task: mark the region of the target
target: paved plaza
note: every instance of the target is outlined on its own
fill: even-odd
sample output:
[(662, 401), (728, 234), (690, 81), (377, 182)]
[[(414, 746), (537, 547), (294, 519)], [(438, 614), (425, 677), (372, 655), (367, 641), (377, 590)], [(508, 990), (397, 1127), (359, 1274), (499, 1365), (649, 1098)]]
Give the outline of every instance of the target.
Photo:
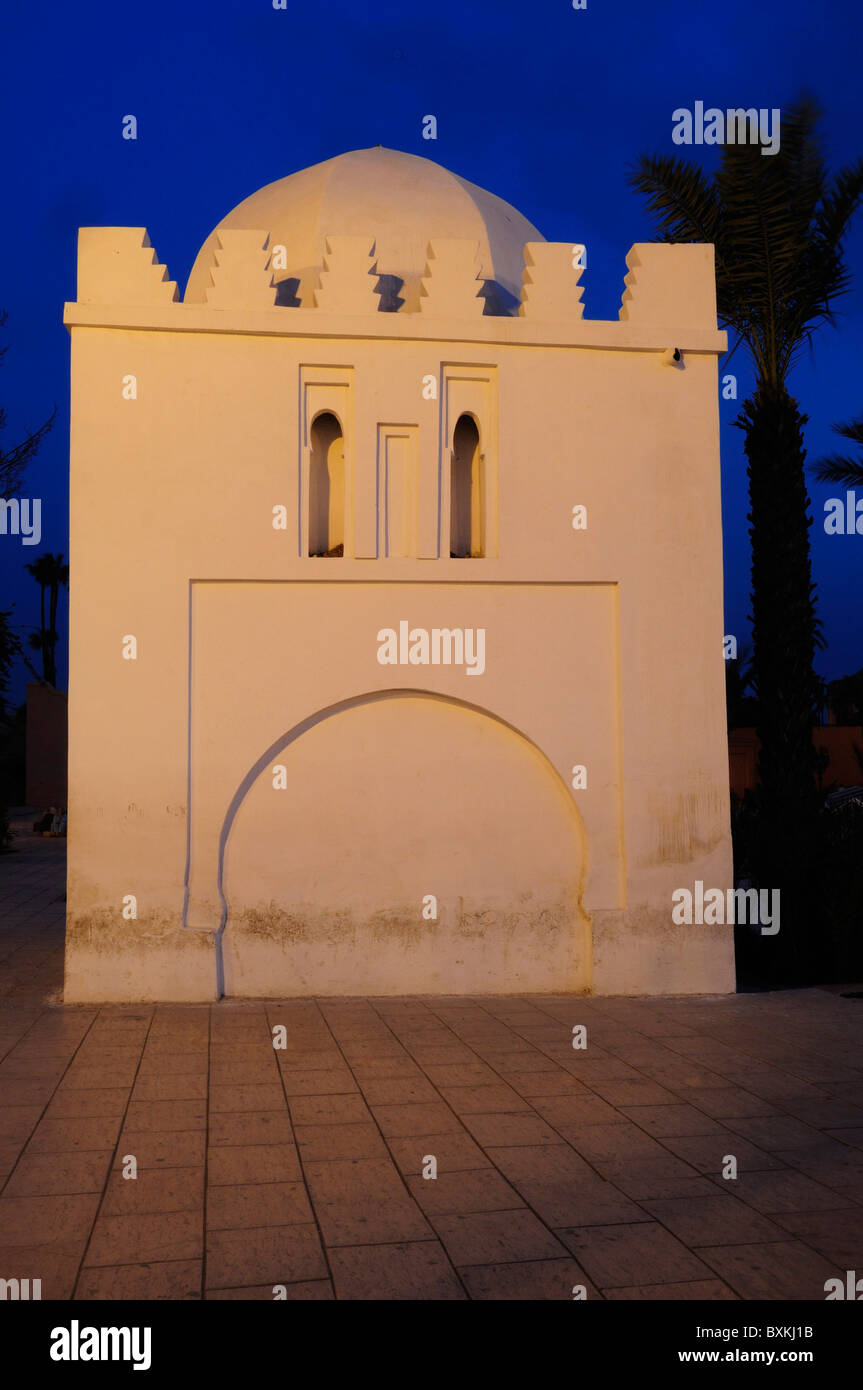
[[(41, 1279), (43, 1299), (272, 1299), (278, 1285), (289, 1299), (567, 1299), (582, 1285), (588, 1299), (824, 1300), (824, 1281), (863, 1267), (863, 999), (844, 998), (838, 989), (695, 998), (500, 997), (335, 999), (82, 1007), (61, 1006), (66, 844), (22, 835), (0, 871), (0, 1277)], [(574, 1026), (587, 1027), (587, 1049), (573, 1049)], [(730, 1156), (737, 1160), (736, 1180), (721, 1176)], [(285, 1028), (285, 1048), (272, 1045), (278, 1024)]]

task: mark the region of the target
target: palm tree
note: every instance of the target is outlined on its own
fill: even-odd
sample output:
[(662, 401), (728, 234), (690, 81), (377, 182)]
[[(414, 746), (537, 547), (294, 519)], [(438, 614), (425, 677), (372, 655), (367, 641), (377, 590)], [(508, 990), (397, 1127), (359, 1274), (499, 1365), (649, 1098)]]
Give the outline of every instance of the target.
[[(42, 652), (43, 679), (52, 686), (56, 686), (56, 645), (58, 638), (56, 627), (56, 615), (60, 585), (68, 586), (69, 570), (62, 553), (54, 554), (46, 552), (33, 563), (24, 566), (40, 586), (40, 630), (30, 636), (31, 647)], [(48, 611), (48, 621), (46, 625), (46, 590), (49, 598)]]
[[(863, 485), (863, 452), (858, 460), (845, 455), (828, 455), (817, 461), (812, 470), (815, 477), (824, 482), (837, 484), (851, 488)], [(863, 415), (855, 421), (845, 424), (838, 424), (833, 426), (834, 431), (858, 446), (863, 450)]]
[[(817, 138), (818, 110), (804, 99), (782, 116), (780, 151), (766, 157), (758, 144), (726, 144), (712, 176), (680, 158), (641, 156), (629, 178), (633, 186), (646, 196), (661, 240), (715, 244), (718, 319), (747, 349), (755, 375), (754, 389), (736, 422), (744, 431), (749, 483), (752, 594), (753, 678), (759, 699), (760, 777), (765, 834), (758, 851), (761, 881), (787, 890), (782, 898), (801, 902), (800, 883), (806, 875), (817, 803), (812, 727), (819, 696), (813, 657), (821, 641), (811, 574), (809, 532), (811, 521), (804, 471), (803, 427), (807, 420), (787, 388), (790, 368), (819, 325), (834, 322), (834, 300), (848, 287), (849, 275), (843, 260), (843, 239), (863, 193), (863, 160), (829, 176)], [(802, 907), (793, 933), (782, 932), (792, 960), (805, 929)]]
[(5, 721), (9, 713), (7, 702), (11, 669), (16, 659), (21, 653), (20, 638), (11, 623), (12, 609), (0, 612), (0, 722)]

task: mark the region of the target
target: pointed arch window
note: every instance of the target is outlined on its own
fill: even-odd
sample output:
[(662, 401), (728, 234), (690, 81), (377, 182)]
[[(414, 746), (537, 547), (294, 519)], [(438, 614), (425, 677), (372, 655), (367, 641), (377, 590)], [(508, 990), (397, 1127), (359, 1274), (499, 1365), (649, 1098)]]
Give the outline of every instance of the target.
[(319, 557), (335, 557), (344, 555), (345, 524), (345, 469), (343, 432), (338, 420), (332, 412), (323, 412), (315, 418), (310, 431), (311, 447), (309, 485), (309, 555)]
[(452, 558), (482, 557), (484, 553), (484, 516), (483, 457), (480, 451), (480, 440), (477, 426), (471, 414), (462, 414), (455, 426), (451, 459), (450, 518), (450, 554)]

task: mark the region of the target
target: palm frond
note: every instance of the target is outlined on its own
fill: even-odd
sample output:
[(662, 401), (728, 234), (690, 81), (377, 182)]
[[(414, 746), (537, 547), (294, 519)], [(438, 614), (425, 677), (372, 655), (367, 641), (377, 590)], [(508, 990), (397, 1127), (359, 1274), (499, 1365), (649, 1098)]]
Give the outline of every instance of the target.
[[(834, 454), (818, 459), (811, 469), (813, 476), (823, 482), (836, 484), (847, 487), (863, 486), (863, 454), (858, 460), (846, 455)], [(834, 432), (863, 447), (863, 415), (857, 420), (833, 426)]]
[(823, 482), (836, 484), (850, 488), (857, 486), (863, 486), (863, 460), (855, 460), (847, 456), (837, 455), (829, 455), (819, 460), (813, 465), (812, 472), (813, 476)]
[(863, 161), (849, 166), (830, 178), (818, 134), (819, 109), (811, 99), (804, 97), (782, 114), (779, 152), (765, 157), (759, 144), (725, 144), (718, 169), (712, 176), (680, 158), (641, 156), (628, 179), (647, 198), (659, 240), (714, 242), (719, 324), (736, 332), (747, 344), (758, 378), (767, 385), (782, 386), (798, 351), (811, 345), (813, 331), (823, 323), (833, 323), (835, 299), (847, 289), (850, 277), (843, 258), (843, 242), (849, 223), (863, 196)]

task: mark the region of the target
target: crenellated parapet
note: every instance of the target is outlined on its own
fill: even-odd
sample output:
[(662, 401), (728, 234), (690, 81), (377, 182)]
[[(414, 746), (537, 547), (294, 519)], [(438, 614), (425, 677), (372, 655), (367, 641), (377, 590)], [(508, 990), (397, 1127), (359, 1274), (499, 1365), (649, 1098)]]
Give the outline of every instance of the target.
[(158, 262), (145, 228), (111, 227), (89, 227), (79, 229), (78, 248), (78, 304), (146, 305), (157, 306), (178, 302), (179, 296), (177, 282), (169, 281), (167, 268)]
[(419, 296), (401, 299), (381, 290), (384, 281), (402, 285), (395, 268), (379, 256), (373, 235), (327, 235), (319, 266), (301, 268), (313, 288), (300, 306), (281, 297), (277, 279), (291, 278), (284, 245), (273, 246), (266, 229), (216, 229), (204, 301), (179, 303), (178, 289), (156, 257), (145, 228), (84, 228), (79, 232), (78, 303), (82, 311), (109, 311), (113, 322), (124, 308), (175, 313), (190, 326), (193, 315), (205, 328), (209, 310), (220, 310), (220, 327), (230, 328), (231, 316), (266, 313), (268, 322), (291, 331), (310, 315), (374, 316), (374, 332), (423, 336), (422, 323), (435, 320), (464, 325), (464, 333), (493, 338), (501, 334), (497, 325), (507, 324), (506, 336), (541, 334), (547, 340), (578, 342), (589, 337), (639, 346), (653, 340), (696, 348), (716, 335), (716, 303), (713, 246), (702, 244), (638, 243), (629, 250), (621, 309), (617, 322), (584, 319), (581, 247), (570, 242), (527, 241), (524, 246), (521, 294), (515, 316), (496, 307), (494, 282), (485, 278), (479, 243), (467, 237), (429, 240)]
[(270, 308), (276, 304), (277, 291), (269, 265), (270, 255), (268, 250), (269, 236), (263, 231), (222, 229), (217, 232), (218, 247), (215, 252), (214, 264), (210, 272), (211, 285), (206, 292), (208, 307), (221, 309), (244, 308)]
[(436, 239), (428, 243), (427, 260), (421, 288), (420, 313), (443, 318), (454, 317), (480, 317), (484, 315), (485, 301), (479, 294), (482, 287), (478, 243), (464, 239)]
[(371, 236), (344, 236), (327, 236), (319, 287), (314, 292), (315, 307), (322, 310), (353, 314), (378, 312), (380, 307), (379, 295), (375, 291), (377, 281), (374, 260), (374, 242)]
[(627, 272), (619, 319), (633, 325), (669, 326), (675, 324), (683, 328), (716, 328), (716, 298), (713, 245), (697, 243), (636, 243), (626, 257)]
[(572, 243), (526, 242), (519, 316), (532, 319), (579, 320), (583, 317), (583, 287), (579, 284), (583, 266), (575, 265)]

